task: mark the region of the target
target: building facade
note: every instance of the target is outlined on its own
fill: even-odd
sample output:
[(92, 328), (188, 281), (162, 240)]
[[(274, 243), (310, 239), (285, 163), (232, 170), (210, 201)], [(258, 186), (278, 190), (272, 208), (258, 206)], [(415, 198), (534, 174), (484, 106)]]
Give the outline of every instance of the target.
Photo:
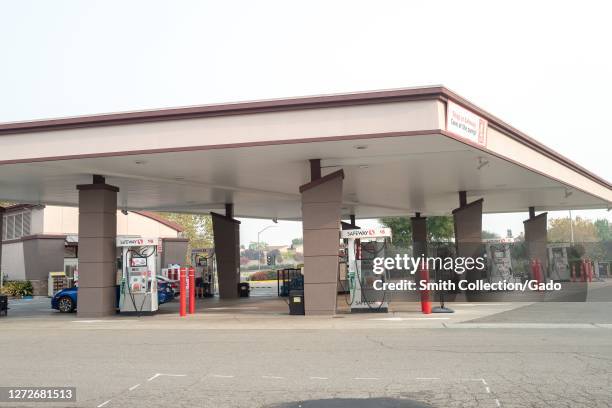
[[(74, 278), (74, 271), (78, 269), (78, 208), (68, 207), (19, 204), (5, 208), (2, 225), (2, 245), (1, 268), (3, 275), (3, 281), (12, 280), (28, 280), (32, 282), (35, 295), (45, 295), (49, 292), (47, 285), (49, 273), (64, 271), (69, 278)], [(117, 217), (117, 237), (148, 237), (159, 238), (162, 242), (158, 265), (177, 264), (184, 264), (188, 241), (182, 237), (183, 227), (165, 219), (154, 213), (133, 211), (125, 213), (118, 210)]]

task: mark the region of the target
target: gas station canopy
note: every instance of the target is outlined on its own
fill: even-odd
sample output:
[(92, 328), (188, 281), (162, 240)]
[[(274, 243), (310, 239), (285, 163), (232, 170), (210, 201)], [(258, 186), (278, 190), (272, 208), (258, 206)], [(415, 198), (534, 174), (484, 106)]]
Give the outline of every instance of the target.
[(340, 169), (344, 169), (343, 216), (351, 214), (364, 218), (421, 213), (428, 215), (449, 214), (457, 205), (457, 191), (466, 191), (469, 200), (484, 198), (484, 213), (523, 212), (532, 206), (538, 211), (570, 209), (610, 208), (612, 204), (612, 185), (486, 112), (444, 87), (429, 87), (204, 106), (0, 124), (0, 200), (37, 204), (78, 205), (76, 185), (90, 183), (93, 174), (104, 175), (107, 183), (119, 187), (118, 204), (120, 209), (201, 213), (223, 209), (226, 203), (233, 203), (235, 217), (301, 219), (300, 185), (310, 182), (309, 159), (320, 159), (324, 175)]

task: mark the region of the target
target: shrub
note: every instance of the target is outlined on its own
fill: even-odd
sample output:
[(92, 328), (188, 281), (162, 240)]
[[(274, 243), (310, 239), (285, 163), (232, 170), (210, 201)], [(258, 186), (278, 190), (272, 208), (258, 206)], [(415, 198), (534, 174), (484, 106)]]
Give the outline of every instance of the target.
[(255, 272), (251, 274), (251, 279), (252, 281), (261, 280), (267, 280), (268, 278), (268, 272), (266, 271), (258, 271), (260, 272)]
[(27, 281), (9, 281), (5, 283), (3, 290), (7, 295), (14, 296), (31, 296), (33, 293), (33, 289), (32, 285), (30, 281), (26, 280)]

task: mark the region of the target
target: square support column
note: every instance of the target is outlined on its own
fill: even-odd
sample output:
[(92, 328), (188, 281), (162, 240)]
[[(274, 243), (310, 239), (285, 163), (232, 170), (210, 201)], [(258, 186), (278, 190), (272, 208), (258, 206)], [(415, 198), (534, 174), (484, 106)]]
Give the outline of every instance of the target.
[(422, 255), (427, 258), (427, 217), (422, 217), (417, 212), (416, 216), (411, 218), (412, 235), (413, 243), (413, 257), (418, 257)]
[(538, 259), (541, 263), (543, 271), (548, 271), (547, 248), (547, 213), (545, 212), (535, 216), (534, 212), (530, 214), (530, 218), (524, 221), (525, 240), (528, 259), (530, 260)]
[(79, 284), (77, 313), (78, 317), (101, 317), (114, 315), (116, 310), (117, 256), (116, 246), (117, 210), (117, 196), (118, 188), (102, 182), (77, 186), (79, 193)]
[[(483, 199), (479, 199), (468, 204), (461, 202), (461, 206), (453, 211), (454, 226), (456, 253), (456, 257), (466, 257), (475, 258), (483, 256), (484, 250), (482, 239), (482, 215)], [(471, 282), (483, 278), (484, 271), (475, 268), (470, 271), (467, 271), (460, 275), (456, 275), (454, 280), (465, 279)], [(466, 293), (468, 300), (474, 297), (470, 293)]]
[(234, 219), (230, 217), (221, 215), (216, 213), (211, 213), (212, 217), (215, 249), (215, 254), (217, 265), (218, 273), (219, 295), (221, 299), (234, 299), (239, 297), (238, 290), (238, 285), (240, 281), (240, 221)]
[(304, 299), (306, 315), (335, 315), (336, 307), (340, 241), (339, 233), (341, 220), (342, 190), (344, 174), (342, 170), (326, 175), (300, 187), (300, 191), (302, 199), (302, 213), (304, 248)]

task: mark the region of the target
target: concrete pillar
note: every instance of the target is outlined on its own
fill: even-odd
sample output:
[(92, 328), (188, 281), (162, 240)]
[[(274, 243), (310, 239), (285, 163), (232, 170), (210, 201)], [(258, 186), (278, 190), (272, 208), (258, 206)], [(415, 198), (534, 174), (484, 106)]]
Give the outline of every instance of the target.
[(216, 260), (218, 273), (219, 295), (221, 299), (233, 299), (238, 298), (238, 285), (240, 281), (240, 221), (215, 213), (211, 213), (212, 217)]
[(530, 260), (537, 259), (542, 263), (542, 269), (546, 274), (548, 270), (547, 243), (547, 213), (545, 212), (536, 216), (534, 211), (530, 211), (530, 218), (524, 221), (525, 240), (528, 259)]
[[(468, 204), (464, 194), (460, 194), (460, 207), (453, 211), (456, 254), (457, 257), (468, 257), (475, 258), (483, 256), (484, 250), (482, 239), (482, 216), (483, 198), (469, 203)], [(455, 280), (462, 279), (466, 279), (471, 282), (483, 278), (484, 271), (475, 268), (470, 271), (467, 271), (460, 275), (455, 275)], [(470, 299), (470, 293), (467, 293), (468, 299)]]
[(339, 235), (342, 201), (343, 171), (339, 170), (326, 176), (314, 180), (300, 187), (300, 191), (302, 199), (302, 211), (304, 250), (304, 270), (305, 310), (307, 315), (335, 315), (337, 293), (339, 245)]
[(416, 216), (411, 218), (411, 222), (413, 243), (413, 257), (418, 257), (422, 255), (427, 257), (427, 223), (426, 225), (427, 217), (421, 217), (420, 213), (416, 213)]
[(118, 188), (105, 183), (104, 178), (94, 175), (94, 184), (78, 185), (79, 195), (79, 282), (77, 317), (101, 317), (115, 314), (117, 269), (116, 234), (117, 221), (116, 217)]

